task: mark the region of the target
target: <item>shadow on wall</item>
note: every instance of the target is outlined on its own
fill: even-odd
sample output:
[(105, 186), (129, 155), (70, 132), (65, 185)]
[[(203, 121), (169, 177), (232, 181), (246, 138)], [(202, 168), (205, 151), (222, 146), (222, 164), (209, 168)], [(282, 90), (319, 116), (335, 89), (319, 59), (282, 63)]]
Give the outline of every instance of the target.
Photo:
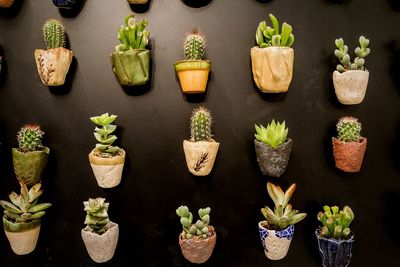
[(129, 4), (132, 11), (136, 13), (144, 13), (148, 11), (150, 7), (151, 3), (151, 0), (149, 0), (147, 3), (143, 4)]
[(262, 3), (269, 3), (273, 1), (274, 0), (257, 0), (257, 2)]
[(320, 202), (314, 201), (309, 203), (306, 206), (306, 210), (308, 219), (304, 220), (305, 228), (306, 232), (311, 234), (309, 234), (305, 235), (305, 240), (308, 245), (306, 246), (308, 250), (310, 256), (314, 259), (316, 263), (320, 263), (320, 257), (317, 239), (316, 238), (314, 234), (315, 230), (319, 227), (319, 223), (317, 219), (317, 216), (318, 212), (322, 210), (322, 206)]
[(400, 11), (400, 1), (398, 0), (389, 0), (389, 3), (394, 10), (396, 11)]
[(8, 8), (0, 8), (0, 17), (9, 18), (15, 17), (19, 12), (21, 10), (24, 0), (15, 0), (15, 2)]
[[(400, 89), (400, 66), (398, 63), (400, 59), (400, 43), (395, 41), (391, 41), (387, 46), (388, 51), (389, 50), (390, 61), (389, 72), (395, 86), (399, 89)], [(400, 6), (400, 1), (399, 4)]]
[[(400, 149), (400, 144), (397, 140), (393, 140), (393, 143), (390, 144), (388, 148), (388, 154), (390, 155), (390, 159), (392, 160), (394, 165), (397, 170), (400, 170), (400, 157), (398, 157), (398, 156)], [(396, 127), (395, 135), (396, 134), (398, 135), (400, 132), (400, 121), (398, 121)]]
[(392, 191), (393, 192), (388, 192), (384, 193), (384, 206), (382, 206), (387, 208), (385, 208), (383, 216), (385, 224), (385, 228), (388, 232), (387, 233), (391, 240), (395, 243), (400, 244), (400, 232), (393, 229), (396, 229), (398, 224), (396, 219), (395, 221), (393, 218), (393, 211), (397, 210), (398, 206), (398, 203), (400, 203), (400, 192), (396, 192)]
[(332, 4), (346, 4), (350, 3), (350, 0), (324, 0), (324, 2)]
[(212, 0), (182, 0), (185, 4), (191, 7), (197, 8), (202, 7), (203, 7), (209, 4)]

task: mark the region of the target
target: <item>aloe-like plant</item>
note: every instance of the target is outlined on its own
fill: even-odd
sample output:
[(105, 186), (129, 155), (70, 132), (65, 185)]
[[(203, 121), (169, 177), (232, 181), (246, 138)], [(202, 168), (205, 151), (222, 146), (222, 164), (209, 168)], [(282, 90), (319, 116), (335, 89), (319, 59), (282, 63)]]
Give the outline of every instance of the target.
[(118, 146), (111, 146), (117, 140), (117, 136), (111, 134), (116, 130), (117, 126), (112, 124), (116, 119), (118, 117), (115, 115), (109, 115), (107, 112), (99, 116), (91, 117), (90, 120), (97, 125), (102, 127), (95, 127), (94, 135), (96, 140), (100, 143), (96, 144), (96, 148), (101, 154), (101, 156), (106, 157), (114, 156), (120, 149)]
[(350, 223), (354, 220), (354, 214), (352, 210), (349, 206), (345, 206), (341, 211), (338, 206), (334, 206), (330, 207), (326, 205), (323, 208), (324, 212), (319, 212), (317, 216), (318, 220), (322, 223), (321, 231), (321, 235), (327, 238), (342, 239), (347, 239), (350, 237), (351, 231), (349, 227)]
[(278, 20), (273, 14), (268, 14), (272, 24), (272, 27), (267, 25), (266, 21), (262, 21), (259, 25), (256, 32), (256, 41), (259, 47), (262, 48), (273, 46), (291, 47), (293, 45), (295, 38), (292, 32), (292, 26), (284, 22), (280, 31), (280, 26)]
[(199, 209), (198, 212), (200, 219), (193, 224), (193, 214), (189, 210), (188, 206), (181, 206), (176, 210), (176, 214), (180, 217), (180, 221), (182, 225), (185, 234), (185, 238), (189, 239), (196, 236), (203, 238), (208, 238), (213, 234), (209, 231), (210, 215), (211, 209), (208, 207), (203, 209)]
[(334, 53), (337, 58), (339, 59), (341, 64), (338, 64), (336, 69), (340, 72), (344, 72), (348, 70), (366, 70), (364, 66), (365, 64), (365, 59), (370, 53), (370, 48), (368, 48), (369, 43), (369, 39), (368, 39), (363, 36), (359, 36), (359, 42), (360, 46), (355, 49), (356, 58), (355, 58), (353, 63), (351, 62), (351, 58), (348, 52), (348, 46), (345, 44), (343, 39), (341, 38), (335, 40), (335, 44), (337, 48)]
[(285, 121), (281, 122), (283, 123), (278, 122), (276, 123), (274, 119), (273, 119), (271, 123), (267, 125), (266, 129), (263, 125), (259, 125), (255, 124), (256, 133), (255, 136), (257, 140), (264, 143), (269, 145), (273, 148), (275, 148), (281, 145), (286, 142), (289, 129), (286, 126)]
[(145, 29), (148, 25), (148, 21), (144, 19), (138, 22), (136, 20), (132, 14), (125, 17), (125, 25), (121, 25), (118, 34), (118, 39), (122, 43), (115, 47), (117, 52), (123, 52), (136, 49), (144, 49), (148, 44), (149, 40), (150, 32)]

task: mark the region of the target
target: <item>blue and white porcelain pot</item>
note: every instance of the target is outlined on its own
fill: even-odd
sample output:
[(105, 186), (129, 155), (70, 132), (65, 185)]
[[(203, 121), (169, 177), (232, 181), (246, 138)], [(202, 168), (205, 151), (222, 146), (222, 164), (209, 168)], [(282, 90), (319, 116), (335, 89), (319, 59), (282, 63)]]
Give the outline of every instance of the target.
[(72, 9), (74, 6), (79, 0), (53, 0), (53, 4), (59, 8)]
[(271, 230), (267, 229), (268, 225), (268, 221), (261, 221), (258, 225), (261, 240), (264, 250), (266, 257), (272, 260), (278, 260), (282, 259), (287, 255), (294, 233), (295, 228), (294, 225), (290, 225), (290, 226), (282, 230)]

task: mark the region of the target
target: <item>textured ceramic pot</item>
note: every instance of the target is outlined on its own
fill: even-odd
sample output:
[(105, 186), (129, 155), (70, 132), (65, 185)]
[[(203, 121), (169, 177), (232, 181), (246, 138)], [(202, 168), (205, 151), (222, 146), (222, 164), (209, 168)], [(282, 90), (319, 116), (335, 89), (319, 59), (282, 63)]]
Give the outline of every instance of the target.
[(39, 182), (42, 178), (43, 172), (45, 167), (47, 163), (50, 150), (48, 147), (43, 147), (43, 150), (38, 151), (22, 152), (14, 147), (12, 150), (12, 154), (14, 170), (15, 174), (17, 178), (22, 180), (27, 186), (32, 186)]
[(7, 8), (11, 6), (14, 2), (14, 0), (0, 0), (0, 8)]
[(89, 161), (94, 174), (96, 179), (99, 186), (103, 188), (112, 188), (119, 185), (120, 181), (121, 181), (122, 175), (125, 159), (126, 153), (122, 148), (120, 154), (114, 156), (109, 158), (105, 158), (99, 157), (95, 155), (95, 149), (93, 149), (89, 155)]
[(74, 7), (78, 0), (53, 0), (53, 4), (59, 8), (70, 9), (72, 9)]
[(211, 256), (213, 252), (216, 242), (217, 237), (213, 227), (209, 225), (209, 229), (212, 234), (212, 236), (205, 239), (196, 237), (189, 239), (185, 239), (183, 231), (179, 236), (179, 243), (183, 256), (189, 261), (193, 263), (200, 264), (206, 262)]
[(111, 54), (112, 69), (120, 84), (124, 86), (135, 86), (142, 85), (148, 82), (150, 77), (150, 51), (147, 49), (135, 49), (130, 51), (122, 52), (115, 52)]
[(358, 104), (362, 102), (365, 96), (368, 84), (369, 76), (369, 72), (360, 70), (350, 70), (342, 73), (338, 72), (339, 71), (334, 71), (333, 76), (333, 81), (336, 95), (341, 104), (349, 105)]
[(42, 83), (47, 86), (59, 86), (65, 84), (65, 79), (70, 67), (72, 60), (73, 56), (73, 52), (65, 48), (61, 48), (47, 49), (49, 50), (36, 49), (34, 53), (38, 72), (40, 76)]
[(293, 140), (288, 138), (285, 143), (276, 148), (273, 148), (267, 144), (266, 144), (255, 139), (254, 142), (257, 160), (258, 164), (263, 175), (275, 177), (280, 177), (285, 171), (287, 167), (290, 157), (293, 145)]
[(129, 4), (144, 4), (148, 3), (148, 0), (128, 0)]
[(104, 233), (100, 235), (92, 231), (88, 226), (81, 230), (81, 235), (88, 253), (92, 260), (98, 263), (103, 263), (108, 261), (112, 259), (118, 242), (119, 234), (119, 226), (115, 223), (111, 222), (107, 224), (108, 230)]
[(352, 234), (350, 238), (346, 240), (328, 239), (320, 236), (320, 229), (317, 229), (315, 233), (318, 241), (319, 252), (321, 256), (322, 260), (322, 267), (345, 267), (349, 265), (351, 260), (353, 243), (354, 243), (354, 235)]
[(211, 139), (213, 141), (203, 141), (193, 142), (185, 140), (183, 142), (183, 147), (187, 165), (188, 169), (193, 175), (198, 176), (204, 176), (208, 175), (211, 171), (213, 167), (216, 158), (220, 143), (216, 142), (215, 140)]
[(29, 223), (13, 223), (9, 221), (3, 216), (3, 225), (5, 233), (9, 241), (11, 247), (14, 253), (18, 255), (25, 255), (31, 253), (35, 249), (39, 236), (41, 223), (40, 219), (34, 220)]
[(342, 171), (352, 173), (360, 171), (362, 164), (367, 145), (367, 138), (363, 137), (360, 142), (346, 142), (340, 141), (336, 138), (332, 138), (333, 151), (336, 167)]
[(294, 233), (295, 229), (294, 225), (291, 225), (285, 229), (280, 231), (276, 230), (270, 230), (264, 227), (268, 225), (268, 221), (261, 221), (258, 225), (259, 229), (259, 233), (266, 257), (272, 260), (278, 260), (282, 259), (287, 255)]
[(253, 47), (251, 50), (251, 55), (253, 78), (258, 88), (265, 93), (276, 93), (287, 92), (293, 76), (294, 52), (293, 48), (286, 47), (269, 47), (265, 48)]
[(181, 88), (183, 93), (192, 94), (200, 93), (204, 93), (206, 90), (209, 75), (211, 68), (211, 62), (207, 60), (182, 60), (184, 61), (179, 61), (174, 64), (175, 70), (178, 76), (180, 82)]

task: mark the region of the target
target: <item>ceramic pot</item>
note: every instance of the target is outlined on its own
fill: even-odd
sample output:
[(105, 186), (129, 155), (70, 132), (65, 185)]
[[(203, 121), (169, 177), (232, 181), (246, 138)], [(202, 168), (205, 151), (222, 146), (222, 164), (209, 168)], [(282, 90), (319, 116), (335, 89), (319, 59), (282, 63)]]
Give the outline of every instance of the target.
[(3, 220), (3, 225), (5, 233), (9, 241), (11, 247), (14, 253), (18, 255), (25, 255), (31, 253), (35, 249), (38, 239), (41, 227), (41, 223), (40, 219), (34, 220), (28, 223), (13, 223), (7, 220), (4, 215)]
[(150, 73), (150, 50), (146, 49), (135, 49), (130, 51), (122, 52), (115, 52), (111, 54), (112, 69), (120, 84), (124, 86), (136, 86), (145, 84), (149, 81)]
[(259, 229), (259, 233), (266, 257), (272, 260), (278, 260), (282, 259), (287, 255), (294, 233), (295, 229), (294, 225), (291, 225), (285, 229), (280, 231), (276, 230), (269, 230), (263, 226), (268, 226), (268, 221), (261, 221), (258, 225)]
[(276, 93), (287, 92), (292, 79), (293, 74), (294, 52), (293, 48), (285, 47), (269, 47), (265, 48), (253, 47), (251, 50), (251, 55), (253, 78), (258, 88), (265, 93)]
[(349, 265), (351, 260), (352, 252), (352, 248), (354, 241), (354, 236), (352, 233), (350, 238), (346, 240), (328, 239), (320, 235), (320, 229), (317, 229), (315, 233), (318, 241), (319, 252), (321, 256), (322, 260), (322, 267), (345, 267)]
[(205, 239), (196, 237), (189, 239), (184, 239), (184, 231), (179, 236), (179, 244), (181, 248), (182, 253), (185, 259), (186, 259), (192, 263), (200, 264), (206, 262), (211, 256), (213, 252), (216, 242), (216, 237), (217, 239), (216, 233), (213, 227), (209, 225), (209, 229), (212, 234), (212, 236)]
[(362, 164), (367, 145), (367, 138), (363, 137), (360, 142), (346, 142), (340, 141), (336, 138), (332, 138), (333, 151), (336, 167), (342, 171), (352, 173), (360, 171)]
[(14, 2), (14, 0), (0, 0), (0, 8), (7, 8), (11, 6)]
[(53, 4), (59, 8), (70, 9), (72, 9), (77, 2), (79, 0), (53, 0)]
[(334, 71), (333, 76), (333, 81), (336, 95), (341, 104), (349, 105), (358, 104), (362, 102), (365, 96), (368, 84), (369, 76), (369, 72), (360, 70), (350, 70), (342, 73), (338, 72), (339, 71)]
[(129, 4), (144, 4), (148, 3), (148, 0), (128, 0)]
[(59, 86), (65, 84), (65, 79), (70, 67), (72, 60), (73, 56), (73, 52), (65, 48), (59, 47), (61, 48), (47, 49), (49, 50), (36, 49), (34, 54), (38, 72), (40, 76), (42, 83), (47, 86)]
[(100, 235), (96, 233), (90, 228), (88, 226), (81, 230), (81, 235), (88, 253), (92, 260), (98, 263), (103, 263), (108, 261), (112, 259), (118, 242), (119, 234), (119, 227), (117, 223), (109, 222), (106, 226), (108, 230), (104, 233)]
[(205, 93), (208, 81), (209, 73), (211, 69), (211, 62), (207, 60), (182, 60), (184, 61), (179, 61), (174, 64), (175, 70), (178, 76), (180, 82), (181, 88), (183, 93), (192, 94), (201, 93)]
[(211, 139), (213, 141), (203, 141), (193, 142), (185, 140), (183, 142), (183, 147), (187, 165), (188, 169), (193, 175), (198, 176), (204, 176), (208, 175), (211, 171), (213, 167), (216, 158), (220, 143), (216, 142), (215, 140)]
[(12, 154), (14, 170), (16, 177), (24, 182), (28, 186), (34, 185), (39, 182), (42, 178), (43, 172), (45, 167), (47, 163), (50, 150), (48, 147), (43, 147), (43, 150), (37, 151), (22, 152), (18, 149), (14, 148), (12, 150)]
[(254, 141), (257, 160), (258, 164), (263, 175), (275, 177), (280, 177), (286, 170), (291, 153), (293, 145), (292, 139), (287, 139), (285, 143), (276, 148), (273, 148), (267, 144), (266, 144), (255, 139)]
[(89, 161), (94, 174), (96, 179), (99, 186), (103, 188), (112, 188), (119, 185), (121, 180), (125, 159), (126, 152), (121, 148), (120, 152), (121, 153), (109, 158), (104, 158), (96, 156), (95, 153), (96, 149), (93, 149), (89, 155)]

